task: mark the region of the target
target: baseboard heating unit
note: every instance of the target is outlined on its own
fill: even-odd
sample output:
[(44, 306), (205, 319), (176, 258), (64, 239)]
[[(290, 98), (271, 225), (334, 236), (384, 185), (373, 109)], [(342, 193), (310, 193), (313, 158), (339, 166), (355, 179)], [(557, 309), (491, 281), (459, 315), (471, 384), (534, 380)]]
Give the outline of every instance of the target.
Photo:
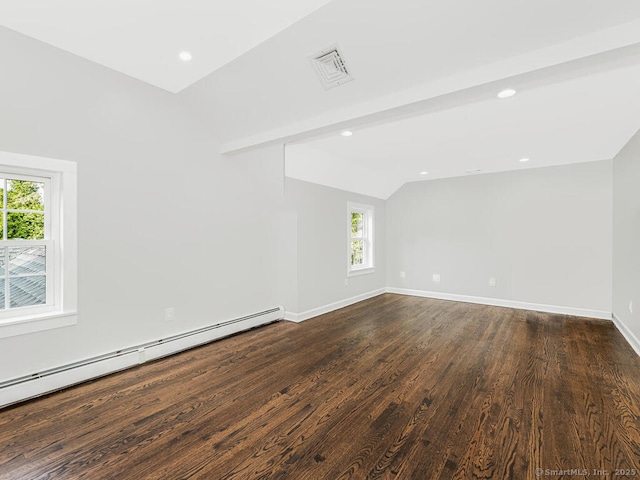
[(0, 382), (0, 408), (58, 390), (95, 378), (109, 374), (211, 342), (226, 336), (279, 320), (284, 319), (284, 308), (280, 306), (271, 309), (230, 320), (113, 352), (32, 374)]

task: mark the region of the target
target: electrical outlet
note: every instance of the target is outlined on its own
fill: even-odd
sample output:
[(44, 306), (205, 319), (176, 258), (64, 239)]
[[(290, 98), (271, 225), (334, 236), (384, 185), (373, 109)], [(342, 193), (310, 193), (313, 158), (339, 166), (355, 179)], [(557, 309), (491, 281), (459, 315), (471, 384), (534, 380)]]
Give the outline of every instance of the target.
[(165, 321), (170, 322), (174, 321), (175, 317), (175, 312), (173, 307), (170, 307), (165, 309)]
[(349, 286), (349, 279), (347, 278), (345, 278), (344, 282), (344, 286), (347, 287)]
[(497, 282), (495, 277), (494, 279), (493, 277), (489, 279), (489, 286), (491, 287), (495, 287), (497, 286)]
[(628, 308), (630, 313), (632, 314), (633, 312), (633, 303), (634, 302), (630, 301), (629, 302)]
[(405, 277), (406, 279), (406, 275), (405, 271), (400, 271), (400, 278), (404, 279)]
[(440, 274), (433, 274), (432, 279), (434, 283), (440, 283), (441, 278)]

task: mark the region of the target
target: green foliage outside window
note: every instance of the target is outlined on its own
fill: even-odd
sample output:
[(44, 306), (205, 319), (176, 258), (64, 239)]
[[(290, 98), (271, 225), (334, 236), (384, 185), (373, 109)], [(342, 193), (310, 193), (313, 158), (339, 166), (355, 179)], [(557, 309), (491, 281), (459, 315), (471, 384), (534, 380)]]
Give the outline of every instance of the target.
[(361, 240), (351, 241), (351, 265), (362, 265), (364, 260), (364, 254), (363, 241)]
[[(7, 227), (6, 238), (3, 231), (4, 225), (4, 218), (0, 218), (0, 238), (5, 239), (44, 239), (44, 219), (43, 184), (35, 182), (18, 180), (7, 180), (7, 210), (22, 210), (17, 212), (5, 212), (0, 215), (6, 215), (6, 225)], [(0, 186), (0, 205), (4, 205), (4, 189)], [(30, 212), (24, 210), (33, 210)]]
[[(359, 265), (363, 264), (364, 258), (364, 242), (361, 240), (353, 240), (350, 242), (351, 250), (350, 255), (351, 261), (351, 265)], [(351, 214), (351, 234), (352, 238), (362, 237), (364, 225), (363, 213), (353, 212)]]

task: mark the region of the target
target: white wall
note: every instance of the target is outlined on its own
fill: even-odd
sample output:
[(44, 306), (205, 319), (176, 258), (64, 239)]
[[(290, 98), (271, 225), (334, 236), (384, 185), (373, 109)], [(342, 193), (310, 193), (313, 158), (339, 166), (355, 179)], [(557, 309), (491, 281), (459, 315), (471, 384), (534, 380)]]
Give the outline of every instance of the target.
[[(275, 306), (282, 301), (285, 286), (280, 266), (289, 253), (279, 246), (281, 225), (291, 226), (291, 219), (282, 209), (283, 149), (274, 147), (239, 158), (221, 158), (211, 132), (204, 130), (173, 95), (0, 27), (0, 57), (3, 63), (0, 78), (0, 150), (76, 161), (78, 165), (79, 324), (38, 333), (0, 339), (0, 381), (144, 342)], [(265, 161), (259, 180), (248, 173), (257, 158)], [(164, 319), (164, 307), (175, 307), (176, 321), (167, 324)]]
[[(392, 287), (490, 298), (529, 303), (611, 312), (612, 192), (611, 161), (603, 161), (564, 166), (410, 183), (401, 188), (387, 201), (388, 269), (388, 285)], [(441, 274), (441, 284), (433, 284), (432, 273)], [(489, 287), (489, 277), (497, 278), (497, 287)], [(406, 279), (400, 279), (399, 271), (406, 271)]]
[[(635, 338), (635, 348), (640, 350), (640, 292), (640, 130), (615, 158), (613, 162), (613, 312), (620, 319)], [(629, 302), (633, 302), (633, 314), (629, 310)]]
[[(297, 216), (297, 310), (293, 310), (287, 306), (287, 310), (301, 314), (349, 298), (384, 288), (386, 280), (385, 202), (382, 200), (290, 178), (285, 178), (285, 189), (287, 201), (295, 211)], [(347, 206), (347, 202), (355, 202), (374, 206), (374, 236), (375, 273), (348, 277), (349, 285), (345, 286), (347, 275)]]
[[(3, 60), (0, 87), (0, 150), (71, 160), (78, 162), (79, 324), (43, 332), (0, 339), (0, 381), (283, 304), (288, 311), (302, 313), (388, 286), (463, 294), (606, 311), (611, 311), (611, 161), (409, 184), (386, 201), (283, 177), (283, 148), (276, 146), (229, 158), (220, 156), (214, 136), (187, 111), (175, 96), (0, 27), (0, 56)], [(638, 335), (638, 318), (625, 313), (627, 298), (638, 300), (637, 210), (638, 136), (616, 161), (616, 310)], [(373, 204), (376, 210), (376, 273), (351, 277), (346, 288), (346, 202)], [(164, 307), (175, 307), (176, 321), (164, 322)], [(442, 283), (434, 286), (430, 274), (441, 273)], [(487, 287), (489, 276), (497, 277), (498, 288)], [(399, 279), (399, 270), (406, 271), (407, 279)]]

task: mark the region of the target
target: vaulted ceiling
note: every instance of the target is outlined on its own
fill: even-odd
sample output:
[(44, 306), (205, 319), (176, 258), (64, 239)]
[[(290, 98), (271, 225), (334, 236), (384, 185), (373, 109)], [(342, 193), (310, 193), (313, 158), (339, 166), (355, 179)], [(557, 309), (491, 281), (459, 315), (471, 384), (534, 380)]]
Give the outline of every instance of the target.
[[(464, 175), (467, 170), (491, 172), (612, 158), (640, 126), (640, 3), (635, 0), (484, 0), (421, 0), (280, 0), (265, 3), (254, 0), (162, 0), (61, 1), (29, 0), (0, 2), (0, 24), (175, 93), (209, 128), (227, 154), (268, 144), (287, 143), (287, 175), (386, 199), (404, 182)], [(355, 80), (327, 91), (319, 84), (308, 57), (337, 43)], [(495, 95), (505, 87), (517, 90), (516, 96), (499, 101)], [(184, 63), (176, 57), (183, 49), (192, 53), (194, 59)], [(346, 128), (355, 134), (347, 138), (337, 135)]]
[[(0, 25), (27, 35), (174, 93), (178, 92), (233, 60), (330, 1), (327, 0), (207, 0), (0, 0)], [(193, 55), (190, 62), (180, 61), (179, 55), (183, 50)]]
[(467, 102), (459, 104), (455, 100), (460, 94), (451, 95), (448, 100), (440, 99), (416, 114), (386, 122), (350, 127), (351, 136), (345, 138), (336, 132), (287, 145), (287, 176), (386, 199), (407, 182), (585, 162), (612, 159), (640, 127), (640, 63), (633, 65), (619, 65), (603, 71), (589, 66), (590, 74), (585, 75), (583, 70), (577, 76), (543, 84), (533, 85), (514, 79), (503, 85), (516, 86), (518, 93), (511, 98), (499, 99), (500, 81), (492, 87), (483, 86), (474, 93), (467, 91)]

